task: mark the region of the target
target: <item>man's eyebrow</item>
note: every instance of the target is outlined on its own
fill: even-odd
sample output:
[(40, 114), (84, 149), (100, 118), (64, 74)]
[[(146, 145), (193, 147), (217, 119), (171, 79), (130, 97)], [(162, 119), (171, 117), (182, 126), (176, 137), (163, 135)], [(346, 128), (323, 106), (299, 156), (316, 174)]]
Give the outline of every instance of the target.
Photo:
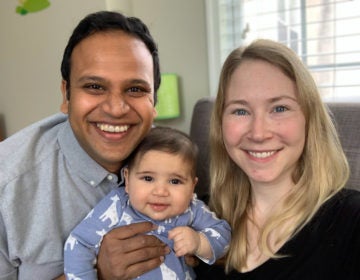
[[(108, 81), (104, 78), (99, 76), (83, 76), (78, 79), (78, 82), (90, 82), (88, 81), (95, 82), (104, 82)], [(141, 85), (149, 87), (151, 86), (146, 80), (140, 79), (128, 79), (123, 81), (124, 84), (130, 84)]]
[(104, 78), (97, 76), (83, 76), (79, 78), (78, 81), (81, 82), (91, 81), (104, 82), (105, 80)]
[(148, 86), (148, 87), (152, 86), (145, 80), (141, 79), (128, 79), (123, 82), (125, 83), (132, 84), (141, 85)]

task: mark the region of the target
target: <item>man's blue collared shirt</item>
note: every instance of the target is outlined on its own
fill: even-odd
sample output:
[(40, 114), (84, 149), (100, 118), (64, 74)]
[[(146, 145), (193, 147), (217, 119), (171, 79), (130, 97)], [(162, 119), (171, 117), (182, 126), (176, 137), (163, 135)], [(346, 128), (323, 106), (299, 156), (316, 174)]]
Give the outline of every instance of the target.
[(70, 232), (103, 197), (113, 189), (119, 186), (118, 174), (113, 174), (108, 172), (94, 161), (81, 147), (74, 136), (66, 115), (56, 114), (22, 130), (0, 143), (0, 279), (35, 279), (51, 279), (63, 273), (63, 248), (64, 242)]

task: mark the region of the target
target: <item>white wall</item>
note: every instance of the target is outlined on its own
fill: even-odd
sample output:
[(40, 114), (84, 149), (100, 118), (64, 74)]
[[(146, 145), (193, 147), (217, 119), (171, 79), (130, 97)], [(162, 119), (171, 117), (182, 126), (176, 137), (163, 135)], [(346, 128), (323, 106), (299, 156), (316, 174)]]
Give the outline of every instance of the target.
[(161, 124), (168, 125), (178, 128), (186, 132), (189, 132), (192, 110), (195, 103), (199, 98), (209, 95), (207, 52), (206, 27), (205, 7), (204, 0), (133, 0), (133, 8), (135, 15), (143, 19), (148, 25), (158, 43), (161, 63), (161, 71), (177, 73), (179, 76), (180, 86), (181, 118), (168, 121), (162, 121)]
[[(111, 1), (99, 0), (94, 1), (82, 0), (71, 0), (51, 1), (51, 6), (45, 10), (23, 16), (15, 13), (15, 9), (18, 4), (17, 0), (0, 0), (0, 35), (1, 39), (0, 50), (0, 111), (7, 136), (35, 121), (59, 111), (61, 99), (60, 83), (61, 81), (60, 66), (63, 50), (73, 29), (80, 19), (90, 12), (106, 9)], [(208, 95), (207, 60), (205, 15), (204, 0), (132, 0), (130, 12), (126, 6), (127, 12), (142, 19), (149, 27), (159, 46), (161, 68), (162, 72), (173, 72), (178, 74), (180, 79), (180, 89), (182, 108), (182, 116), (178, 119), (161, 122), (178, 128), (189, 133), (192, 109), (197, 99)]]

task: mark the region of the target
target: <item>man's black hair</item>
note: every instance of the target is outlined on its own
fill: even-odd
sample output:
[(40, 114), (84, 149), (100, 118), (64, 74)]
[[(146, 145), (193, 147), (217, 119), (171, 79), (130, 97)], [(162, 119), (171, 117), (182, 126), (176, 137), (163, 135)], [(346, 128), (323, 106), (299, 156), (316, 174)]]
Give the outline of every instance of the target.
[(90, 14), (80, 21), (74, 30), (64, 51), (61, 67), (61, 72), (63, 80), (65, 80), (67, 85), (66, 92), (67, 90), (67, 99), (70, 99), (70, 82), (71, 60), (71, 56), (74, 48), (84, 39), (98, 32), (115, 31), (117, 30), (122, 31), (139, 39), (145, 44), (152, 56), (153, 61), (154, 81), (154, 100), (156, 105), (157, 95), (156, 93), (160, 85), (161, 80), (159, 59), (157, 46), (146, 25), (139, 19), (135, 17), (127, 17), (120, 13), (107, 11), (102, 11)]

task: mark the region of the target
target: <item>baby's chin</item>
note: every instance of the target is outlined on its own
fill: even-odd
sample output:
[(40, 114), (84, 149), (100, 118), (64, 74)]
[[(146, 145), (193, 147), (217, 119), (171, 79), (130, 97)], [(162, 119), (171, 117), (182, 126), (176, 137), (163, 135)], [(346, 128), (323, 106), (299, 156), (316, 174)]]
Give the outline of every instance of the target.
[(155, 221), (160, 222), (172, 219), (180, 215), (182, 213), (178, 214), (169, 214), (165, 213), (155, 212), (156, 213), (152, 213), (144, 214), (152, 220)]

